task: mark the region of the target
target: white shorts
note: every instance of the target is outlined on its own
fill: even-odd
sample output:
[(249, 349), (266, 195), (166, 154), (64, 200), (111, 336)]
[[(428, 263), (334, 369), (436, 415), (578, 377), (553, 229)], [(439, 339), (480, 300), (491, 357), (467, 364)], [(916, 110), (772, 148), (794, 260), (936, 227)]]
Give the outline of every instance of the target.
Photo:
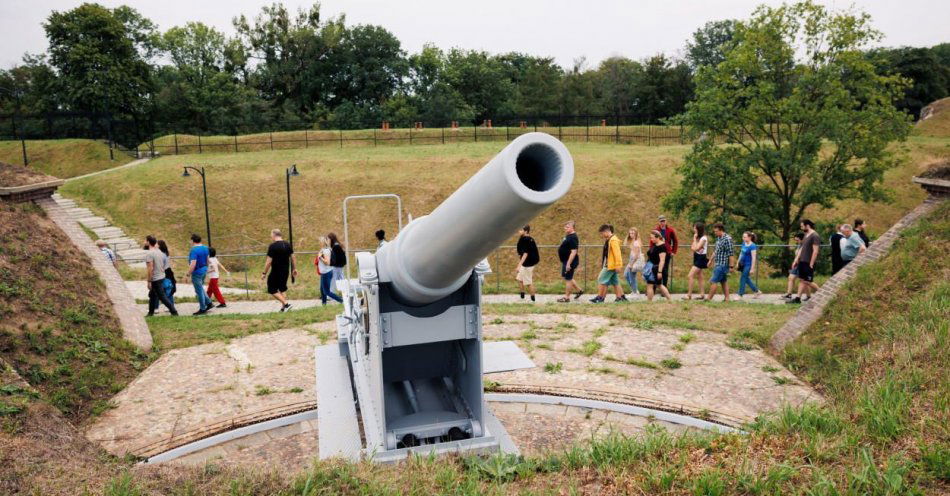
[(518, 271), (516, 276), (516, 280), (526, 285), (533, 285), (533, 272), (534, 266), (530, 267), (520, 267)]

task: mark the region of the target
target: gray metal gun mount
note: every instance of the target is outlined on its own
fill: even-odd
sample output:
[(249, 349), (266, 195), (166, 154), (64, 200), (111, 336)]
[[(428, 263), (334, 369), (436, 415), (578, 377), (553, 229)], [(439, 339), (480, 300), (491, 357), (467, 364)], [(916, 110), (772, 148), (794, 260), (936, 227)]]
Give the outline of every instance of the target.
[[(483, 357), (481, 325), (481, 289), (484, 274), (490, 272), (486, 257), (521, 227), (568, 192), (574, 177), (573, 159), (562, 142), (545, 133), (528, 133), (515, 139), (430, 214), (413, 220), (390, 242), (374, 253), (357, 252), (358, 277), (342, 281), (343, 313), (337, 317), (339, 349), (323, 347), (317, 349), (317, 379), (320, 457), (368, 455), (379, 461), (400, 459), (410, 452), (489, 451), (498, 450), (500, 424), (485, 426), (493, 419), (483, 399)], [(342, 358), (347, 359), (352, 388), (356, 391), (365, 446), (348, 417), (355, 414), (349, 383), (341, 386)]]

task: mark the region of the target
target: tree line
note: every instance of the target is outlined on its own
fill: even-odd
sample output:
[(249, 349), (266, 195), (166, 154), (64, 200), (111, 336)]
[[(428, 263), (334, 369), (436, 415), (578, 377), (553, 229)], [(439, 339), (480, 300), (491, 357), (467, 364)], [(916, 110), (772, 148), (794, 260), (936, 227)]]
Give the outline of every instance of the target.
[[(536, 117), (550, 122), (570, 115), (625, 116), (628, 123), (658, 123), (682, 113), (695, 95), (695, 77), (700, 67), (717, 65), (724, 60), (723, 48), (736, 34), (736, 20), (708, 22), (685, 43), (682, 59), (662, 53), (640, 60), (614, 56), (590, 68), (582, 57), (568, 67), (560, 67), (553, 58), (514, 52), (496, 55), (482, 51), (428, 46), (409, 55), (390, 31), (376, 25), (348, 25), (344, 16), (325, 18), (318, 4), (293, 12), (279, 2), (264, 7), (255, 15), (234, 17), (234, 37), (196, 21), (161, 31), (155, 23), (128, 6), (109, 8), (89, 2), (71, 10), (52, 12), (43, 24), (49, 46), (46, 53), (25, 55), (21, 64), (0, 73), (0, 114), (42, 114), (64, 112), (129, 116), (153, 124), (152, 132), (235, 133), (296, 127), (339, 129), (372, 128), (387, 120), (394, 127), (407, 127), (420, 120), (428, 126), (444, 126), (455, 120), (465, 125), (489, 119)], [(912, 80), (897, 107), (915, 116), (926, 103), (950, 95), (950, 43), (928, 48), (905, 47), (864, 51), (880, 73), (902, 75)]]

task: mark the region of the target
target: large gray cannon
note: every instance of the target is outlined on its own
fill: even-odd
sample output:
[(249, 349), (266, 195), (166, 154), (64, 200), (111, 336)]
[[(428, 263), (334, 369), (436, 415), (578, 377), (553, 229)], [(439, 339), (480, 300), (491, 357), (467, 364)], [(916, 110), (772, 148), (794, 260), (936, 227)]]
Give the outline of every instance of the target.
[[(574, 176), (573, 160), (563, 143), (544, 133), (529, 133), (517, 138), (428, 215), (414, 220), (377, 253), (357, 253), (358, 277), (344, 282), (344, 313), (337, 318), (342, 351), (348, 358), (366, 441), (362, 452), (382, 461), (400, 458), (410, 451), (491, 450), (498, 448), (497, 434), (486, 428), (486, 408), (482, 395), (481, 283), (489, 269), (485, 258), (521, 227), (568, 192)], [(334, 411), (324, 389), (330, 389), (318, 355), (318, 408), (321, 416), (320, 433), (321, 457), (346, 454), (324, 429), (339, 431), (324, 414)]]

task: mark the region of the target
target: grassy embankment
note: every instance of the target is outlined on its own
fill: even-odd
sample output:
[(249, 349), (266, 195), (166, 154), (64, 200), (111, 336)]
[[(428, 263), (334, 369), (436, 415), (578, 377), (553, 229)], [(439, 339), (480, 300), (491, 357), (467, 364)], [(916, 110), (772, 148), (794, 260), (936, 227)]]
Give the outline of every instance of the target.
[[(184, 254), (189, 232), (205, 232), (200, 180), (181, 177), (182, 165), (207, 167), (212, 234), (215, 245), (223, 253), (264, 251), (270, 227), (286, 228), (286, 197), (284, 168), (296, 163), (302, 175), (291, 179), (294, 217), (294, 241), (298, 251), (317, 249), (317, 237), (329, 231), (341, 232), (343, 197), (354, 194), (393, 192), (403, 196), (405, 210), (415, 216), (429, 212), (504, 146), (504, 142), (480, 142), (455, 145), (345, 148), (320, 148), (160, 157), (146, 169), (126, 170), (69, 183), (63, 193), (80, 200), (137, 238), (152, 232), (168, 240), (175, 254)], [(586, 143), (568, 143), (576, 164), (575, 184), (567, 196), (533, 222), (534, 236), (542, 246), (557, 244), (563, 235), (561, 224), (566, 219), (577, 219), (582, 243), (599, 244), (595, 228), (606, 221), (620, 230), (632, 225), (648, 231), (661, 211), (660, 200), (677, 182), (674, 170), (690, 147), (684, 145), (644, 147)], [(946, 138), (912, 137), (907, 146), (907, 159), (903, 165), (886, 173), (886, 183), (894, 192), (894, 202), (867, 205), (857, 201), (842, 202), (834, 211), (815, 211), (809, 215), (822, 219), (862, 217), (869, 222), (871, 234), (882, 232), (921, 200), (924, 194), (908, 180), (936, 160), (950, 156)], [(395, 208), (390, 202), (353, 203), (351, 213), (351, 247), (373, 247), (372, 234), (379, 227), (395, 233)], [(512, 292), (515, 260), (514, 249), (507, 249), (490, 258), (496, 273), (489, 277), (488, 291)], [(542, 265), (535, 271), (540, 291), (555, 292), (561, 288), (556, 269), (554, 248), (542, 250)], [(317, 285), (310, 255), (301, 255), (302, 275), (293, 291), (297, 297), (314, 297)], [(247, 270), (252, 288), (259, 288), (258, 276), (263, 259), (221, 259), (230, 269)], [(593, 282), (598, 270), (599, 246), (583, 253), (586, 264), (577, 273)], [(674, 261), (674, 290), (682, 292), (689, 256), (684, 251)], [(784, 291), (783, 279), (768, 279), (764, 270), (759, 277), (765, 291)], [(671, 220), (685, 239), (689, 234), (686, 219)], [(244, 286), (244, 273), (238, 273), (224, 284)]]
[[(114, 153), (114, 160), (110, 160), (108, 145), (99, 141), (83, 139), (64, 139), (60, 140), (26, 140), (29, 167), (53, 176), (64, 179), (119, 166), (135, 159), (117, 150)], [(22, 165), (22, 150), (20, 141), (0, 141), (0, 162), (4, 162)]]
[[(950, 384), (945, 361), (950, 352), (950, 261), (945, 255), (950, 248), (950, 204), (946, 204), (917, 227), (906, 232), (889, 256), (860, 270), (858, 277), (844, 288), (825, 316), (781, 357), (785, 364), (825, 395), (825, 404), (783, 409), (748, 426), (748, 435), (673, 435), (654, 430), (639, 438), (611, 437), (540, 457), (518, 458), (503, 456), (484, 458), (417, 459), (396, 467), (324, 461), (286, 483), (268, 473), (241, 472), (222, 479), (214, 469), (194, 473), (188, 484), (210, 494), (507, 494), (518, 493), (677, 494), (810, 494), (833, 495), (946, 494), (950, 489)], [(110, 482), (128, 494), (162, 491), (168, 482), (133, 471)], [(525, 307), (509, 307), (498, 311), (522, 311)]]

